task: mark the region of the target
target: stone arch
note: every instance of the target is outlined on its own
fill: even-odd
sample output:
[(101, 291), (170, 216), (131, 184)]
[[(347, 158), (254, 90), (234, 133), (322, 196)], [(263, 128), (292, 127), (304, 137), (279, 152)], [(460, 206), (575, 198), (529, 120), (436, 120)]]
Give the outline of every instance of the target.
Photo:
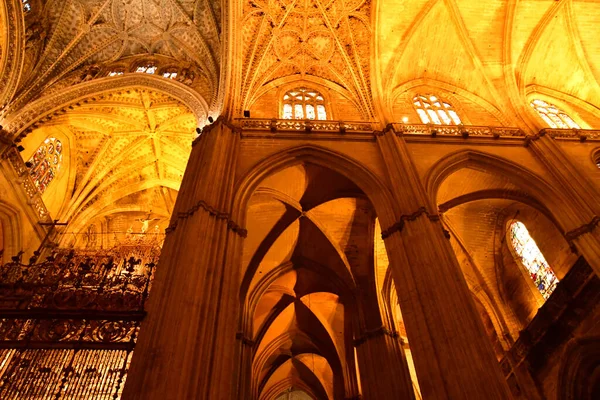
[(287, 167), (305, 162), (309, 162), (336, 172), (354, 182), (366, 195), (372, 203), (382, 224), (382, 228), (390, 226), (395, 222), (397, 218), (392, 194), (379, 177), (366, 166), (355, 160), (339, 152), (312, 144), (305, 144), (275, 153), (253, 165), (235, 185), (235, 192), (232, 209), (232, 219), (241, 226), (245, 226), (247, 205), (250, 198), (260, 183), (268, 176)]
[[(249, 168), (234, 185), (234, 196), (232, 204), (232, 220), (237, 221), (240, 226), (245, 227), (249, 224), (249, 210), (252, 196), (258, 192), (265, 194), (269, 189), (258, 188), (267, 178), (290, 167), (303, 164), (308, 164), (317, 168), (330, 171), (340, 177), (348, 180), (360, 195), (369, 199), (384, 227), (390, 226), (396, 218), (396, 211), (393, 206), (392, 196), (377, 176), (364, 165), (344, 155), (332, 150), (312, 145), (300, 145), (266, 157)], [(257, 289), (264, 292), (268, 284), (264, 279), (275, 281), (279, 274), (274, 271), (261, 279), (254, 277), (254, 270), (244, 272), (244, 282), (240, 288), (240, 304), (241, 314), (239, 330), (245, 337), (250, 331), (248, 296), (257, 301)], [(344, 352), (347, 366), (342, 369), (341, 365), (333, 368), (340, 374), (340, 380), (345, 388), (346, 393), (353, 393), (356, 380), (354, 376), (354, 356)], [(338, 292), (328, 290), (324, 292), (346, 295), (341, 303), (346, 311), (352, 301), (352, 280), (337, 278), (338, 286), (342, 286)], [(355, 326), (351, 313), (343, 318), (344, 333), (350, 341), (352, 336), (351, 331)], [(237, 240), (235, 246), (239, 246), (235, 252), (241, 252), (244, 245), (241, 240)], [(308, 209), (317, 205), (308, 200), (304, 206)], [(247, 281), (252, 280), (253, 290), (244, 289), (249, 286)], [(300, 253), (294, 255), (291, 262), (298, 256), (304, 256)], [(315, 262), (311, 260), (299, 261), (299, 265), (305, 262)], [(281, 265), (283, 271), (291, 265)], [(240, 261), (239, 269), (246, 268)], [(301, 220), (310, 220), (309, 215)], [(321, 273), (326, 268), (317, 268)], [(330, 278), (325, 279), (334, 281), (332, 274)], [(307, 210), (294, 211), (300, 213)], [(328, 335), (331, 333), (324, 328)], [(309, 265), (308, 270), (314, 268)]]
[[(335, 94), (349, 101), (362, 116), (364, 119), (369, 119), (368, 115), (365, 115), (360, 103), (350, 91), (326, 79), (311, 75), (306, 75), (302, 77), (294, 76), (281, 77), (264, 85), (253, 94), (251, 98), (247, 100), (243, 106), (245, 110), (250, 110), (263, 95), (275, 90), (278, 102), (280, 108), (281, 98), (285, 92), (299, 86), (315, 87), (324, 97), (327, 105), (327, 120), (340, 119), (338, 114), (340, 114), (339, 110), (336, 112), (332, 106), (333, 98)], [(280, 109), (278, 108), (278, 116)]]
[(120, 76), (100, 78), (63, 89), (53, 94), (43, 97), (8, 115), (5, 122), (5, 129), (11, 134), (13, 139), (21, 138), (28, 134), (31, 128), (35, 128), (38, 123), (50, 120), (55, 116), (62, 114), (64, 109), (68, 106), (82, 102), (88, 102), (96, 97), (108, 92), (136, 88), (155, 90), (166, 94), (180, 101), (190, 109), (195, 115), (198, 125), (204, 125), (209, 111), (208, 102), (196, 92), (187, 86), (179, 82), (148, 74), (128, 74)]
[(433, 209), (437, 209), (437, 197), (438, 191), (443, 182), (452, 174), (462, 169), (469, 168), (508, 179), (527, 195), (521, 197), (524, 203), (538, 209), (541, 205), (547, 209), (559, 228), (563, 230), (573, 219), (576, 213), (565, 199), (562, 194), (553, 188), (550, 184), (533, 172), (513, 162), (498, 156), (473, 150), (460, 150), (444, 157), (431, 167), (425, 175), (425, 186), (429, 197), (430, 205)]
[[(449, 83), (429, 78), (418, 78), (410, 81), (396, 87), (392, 90), (390, 95), (385, 99), (384, 108), (384, 114), (387, 120), (395, 123), (393, 115), (393, 104), (399, 96), (406, 92), (414, 91), (421, 88), (426, 89), (439, 90), (447, 94), (451, 94), (453, 98), (457, 98), (460, 102), (460, 97), (465, 99), (480, 106), (493, 116), (505, 126), (511, 126), (511, 120), (495, 106), (479, 96), (469, 91)], [(460, 106), (457, 104), (453, 104), (454, 107)], [(462, 118), (464, 115), (458, 114)], [(467, 114), (463, 112), (465, 116)]]
[(598, 122), (597, 116), (600, 112), (598, 107), (572, 95), (540, 85), (532, 84), (525, 87), (525, 94), (526, 104), (529, 116), (540, 128), (550, 128), (541, 122), (543, 122), (535, 110), (529, 106), (529, 102), (534, 98), (538, 98), (554, 104), (559, 107), (578, 123), (584, 129), (593, 129), (593, 122)]
[(0, 245), (4, 251), (2, 256), (0, 256), (0, 263), (10, 260), (10, 257), (16, 255), (22, 248), (22, 236), (21, 217), (18, 210), (6, 202), (0, 201), (0, 230), (2, 242)]
[(557, 400), (588, 400), (597, 399), (600, 395), (600, 336), (588, 336), (588, 337), (572, 339), (567, 345), (561, 358), (562, 362), (559, 368), (558, 374), (557, 391)]
[(0, 20), (4, 27), (2, 35), (6, 35), (4, 40), (0, 41), (0, 47), (4, 47), (0, 55), (0, 110), (11, 100), (17, 88), (23, 66), (25, 55), (25, 28), (23, 10), (23, 6), (21, 0), (4, 0), (0, 2)]

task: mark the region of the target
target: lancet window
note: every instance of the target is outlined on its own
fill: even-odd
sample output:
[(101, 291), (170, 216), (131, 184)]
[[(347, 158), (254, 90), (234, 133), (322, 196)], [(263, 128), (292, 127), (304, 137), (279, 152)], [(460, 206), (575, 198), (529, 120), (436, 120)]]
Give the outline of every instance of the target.
[(24, 12), (28, 12), (31, 11), (31, 6), (29, 0), (22, 0), (23, 8)]
[(301, 87), (288, 91), (283, 97), (283, 101), (282, 118), (287, 119), (308, 119), (327, 120), (327, 115), (324, 97), (317, 91), (309, 88)]
[(60, 168), (62, 161), (62, 143), (58, 139), (51, 137), (44, 140), (44, 141), (28, 161), (30, 175), (40, 193), (44, 193), (48, 186), (56, 176)]
[(413, 104), (422, 122), (426, 124), (431, 123), (439, 125), (445, 124), (448, 125), (458, 125), (462, 124), (461, 120), (451, 104), (435, 95), (430, 94), (428, 95), (420, 95), (420, 94), (413, 97)]
[(566, 113), (556, 106), (539, 99), (533, 99), (530, 104), (547, 124), (549, 127), (557, 129), (580, 129), (580, 126)]
[(536, 243), (530, 235), (525, 225), (519, 221), (515, 221), (510, 226), (510, 236), (512, 246), (520, 262), (525, 268), (542, 296), (546, 299), (551, 295), (559, 281), (538, 247)]

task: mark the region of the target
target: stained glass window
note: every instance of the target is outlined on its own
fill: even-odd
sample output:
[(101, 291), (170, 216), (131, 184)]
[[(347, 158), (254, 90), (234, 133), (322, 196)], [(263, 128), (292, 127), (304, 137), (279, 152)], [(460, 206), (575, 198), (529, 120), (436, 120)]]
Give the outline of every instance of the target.
[(30, 174), (34, 182), (40, 193), (44, 193), (48, 186), (56, 176), (60, 168), (62, 161), (62, 143), (57, 139), (49, 136), (41, 145), (28, 161)]
[(557, 129), (580, 129), (580, 126), (566, 113), (554, 105), (539, 99), (534, 99), (530, 104), (537, 112), (543, 120), (547, 123), (549, 127)]
[(431, 95), (418, 95), (413, 98), (413, 104), (422, 122), (426, 124), (431, 123), (439, 125), (443, 124), (450, 125), (459, 125), (462, 123), (458, 115), (449, 102), (441, 99), (437, 96), (429, 94)]
[(287, 119), (309, 119), (326, 120), (327, 116), (324, 97), (318, 92), (312, 89), (302, 87), (288, 91), (283, 98), (283, 105), (282, 118)]
[(533, 239), (530, 235), (525, 225), (519, 221), (515, 221), (510, 225), (511, 242), (514, 250), (522, 264), (527, 270), (529, 275), (537, 288), (545, 299), (549, 297), (556, 287), (559, 282), (551, 267), (550, 267)]

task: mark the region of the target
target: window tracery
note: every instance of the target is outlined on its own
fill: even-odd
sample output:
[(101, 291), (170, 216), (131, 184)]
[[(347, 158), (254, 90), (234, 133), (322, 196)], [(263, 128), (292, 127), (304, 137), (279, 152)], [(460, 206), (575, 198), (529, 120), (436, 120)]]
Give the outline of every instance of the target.
[(167, 70), (169, 71), (164, 71), (162, 74), (163, 77), (169, 79), (175, 79), (178, 75), (177, 71), (175, 70)]
[(324, 97), (317, 91), (306, 87), (300, 87), (286, 92), (283, 99), (282, 119), (294, 119), (327, 120), (327, 114)]
[(510, 226), (510, 233), (511, 243), (514, 250), (519, 259), (542, 296), (546, 299), (551, 295), (559, 281), (535, 242), (529, 233), (525, 225), (519, 221), (515, 221)]
[(530, 104), (532, 108), (536, 111), (549, 127), (557, 129), (580, 129), (580, 126), (566, 113), (555, 105), (539, 99), (533, 99)]
[(111, 77), (116, 76), (120, 76), (124, 74), (124, 71), (117, 70), (109, 72), (108, 76)]
[(53, 137), (50, 137), (44, 140), (44, 141), (28, 161), (30, 175), (40, 193), (44, 193), (48, 186), (56, 176), (60, 168), (62, 161), (62, 143), (57, 139)]
[(413, 103), (414, 107), (422, 122), (426, 124), (431, 123), (438, 125), (446, 124), (447, 125), (459, 125), (463, 123), (450, 103), (433, 94), (425, 95), (420, 94), (413, 97)]
[(156, 66), (152, 63), (148, 63), (146, 64), (138, 65), (135, 71), (136, 73), (140, 73), (155, 74), (158, 68), (157, 66)]

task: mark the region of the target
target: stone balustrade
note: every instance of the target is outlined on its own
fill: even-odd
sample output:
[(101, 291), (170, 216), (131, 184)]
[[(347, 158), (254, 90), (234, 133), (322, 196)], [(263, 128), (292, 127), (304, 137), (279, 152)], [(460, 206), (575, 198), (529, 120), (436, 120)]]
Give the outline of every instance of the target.
[[(289, 132), (299, 132), (362, 133), (377, 132), (377, 124), (373, 122), (314, 120), (280, 119), (254, 118), (241, 118), (236, 120), (237, 125), (244, 130), (253, 131)], [(465, 138), (474, 136), (496, 138), (502, 137), (515, 138), (525, 138), (529, 135), (520, 128), (467, 125), (445, 125), (393, 123), (389, 125), (399, 134), (411, 136), (415, 135), (435, 137), (460, 137)], [(590, 139), (600, 139), (600, 130), (552, 129), (544, 129), (538, 134), (542, 135), (546, 134), (557, 139), (571, 139), (583, 141)]]

